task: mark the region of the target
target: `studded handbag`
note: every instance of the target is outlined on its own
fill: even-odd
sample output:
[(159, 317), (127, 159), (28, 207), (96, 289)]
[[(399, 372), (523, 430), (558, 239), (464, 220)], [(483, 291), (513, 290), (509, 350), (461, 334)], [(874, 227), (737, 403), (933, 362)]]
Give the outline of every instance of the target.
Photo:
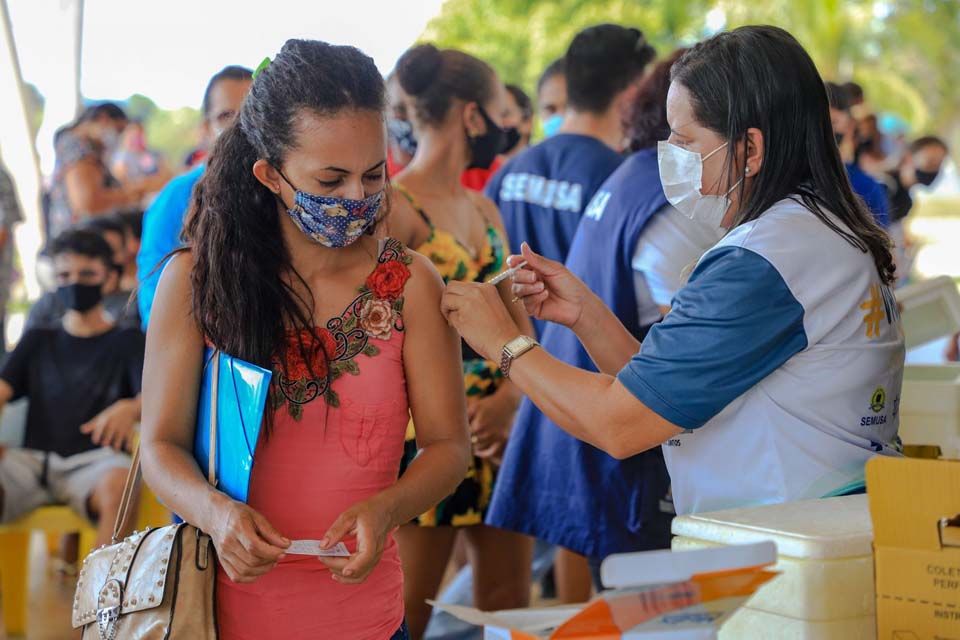
[[(132, 498), (141, 483), (139, 447), (134, 456), (125, 486), (113, 533), (113, 544), (94, 551), (85, 559), (78, 580), (72, 614), (73, 629), (83, 629), (81, 640), (181, 640), (215, 640), (218, 636), (216, 620), (216, 553), (210, 536), (189, 524), (183, 523), (137, 532), (118, 543), (117, 539), (127, 519)], [(208, 463), (208, 481), (216, 486), (215, 460), (217, 425), (216, 393), (219, 370), (219, 358), (214, 358), (214, 365), (210, 419), (211, 452)]]

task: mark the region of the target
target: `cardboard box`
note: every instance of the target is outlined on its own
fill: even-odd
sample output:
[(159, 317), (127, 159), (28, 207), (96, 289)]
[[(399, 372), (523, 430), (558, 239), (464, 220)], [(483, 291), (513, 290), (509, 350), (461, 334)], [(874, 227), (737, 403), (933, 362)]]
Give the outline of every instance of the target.
[(658, 551), (610, 556), (601, 567), (604, 584), (611, 588), (592, 602), (582, 605), (485, 613), (474, 609), (430, 602), (435, 606), (467, 622), (483, 627), (485, 640), (593, 639), (600, 640), (659, 638), (674, 640), (713, 640), (724, 621), (761, 586), (777, 575), (764, 569), (776, 561), (776, 547), (771, 541), (755, 544), (682, 552)]
[(960, 518), (960, 461), (907, 459), (877, 456), (868, 462), (866, 469), (868, 491), (874, 534), (878, 635), (879, 640), (960, 640)]

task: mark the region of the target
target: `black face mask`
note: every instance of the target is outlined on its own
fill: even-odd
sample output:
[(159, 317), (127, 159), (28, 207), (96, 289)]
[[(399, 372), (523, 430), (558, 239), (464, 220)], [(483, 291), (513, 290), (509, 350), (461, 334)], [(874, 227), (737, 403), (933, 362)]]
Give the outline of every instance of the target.
[(60, 286), (56, 291), (56, 297), (63, 307), (82, 313), (88, 311), (100, 303), (103, 297), (102, 288), (103, 284), (93, 285), (88, 285), (77, 283)]
[(915, 169), (915, 173), (916, 179), (918, 183), (924, 186), (929, 186), (935, 181), (938, 176), (939, 172), (934, 172), (922, 171), (918, 169)]
[(500, 153), (508, 153), (514, 150), (521, 141), (521, 135), (516, 127), (511, 127), (504, 130), (505, 135), (504, 150)]
[(489, 169), (498, 155), (505, 150), (505, 142), (507, 135), (504, 130), (499, 127), (492, 121), (483, 108), (479, 106), (479, 111), (486, 124), (486, 133), (475, 137), (468, 137), (468, 142), (471, 154), (471, 159), (468, 169), (478, 168), (483, 169)]
[(836, 143), (839, 147), (843, 142), (845, 135), (842, 133), (836, 133), (835, 131), (834, 135)]

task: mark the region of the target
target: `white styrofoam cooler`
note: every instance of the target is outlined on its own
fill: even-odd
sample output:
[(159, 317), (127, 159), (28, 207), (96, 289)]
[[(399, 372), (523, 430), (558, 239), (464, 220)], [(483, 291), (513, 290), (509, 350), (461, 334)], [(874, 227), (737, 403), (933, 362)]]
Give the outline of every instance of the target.
[(772, 614), (744, 607), (734, 613), (721, 629), (718, 635), (719, 640), (876, 640), (876, 619), (875, 615), (822, 622), (818, 621), (800, 620)]
[(755, 637), (811, 639), (872, 637), (875, 611), (872, 547), (872, 526), (866, 495), (859, 495), (737, 509), (677, 517), (673, 523), (673, 549), (688, 549), (772, 540), (778, 547), (778, 563), (772, 568), (783, 573), (757, 593), (730, 621), (731, 629), (723, 633), (729, 637), (753, 638), (745, 630), (769, 626), (773, 634)]
[(901, 320), (904, 331), (906, 347), (910, 349), (930, 342), (934, 340), (960, 332), (960, 294), (953, 279), (947, 276), (941, 276), (913, 284), (896, 290), (895, 296), (901, 308)]
[(941, 365), (907, 365), (904, 370), (903, 388), (901, 393), (899, 434), (904, 444), (917, 445), (938, 445), (946, 458), (960, 458), (960, 364)]

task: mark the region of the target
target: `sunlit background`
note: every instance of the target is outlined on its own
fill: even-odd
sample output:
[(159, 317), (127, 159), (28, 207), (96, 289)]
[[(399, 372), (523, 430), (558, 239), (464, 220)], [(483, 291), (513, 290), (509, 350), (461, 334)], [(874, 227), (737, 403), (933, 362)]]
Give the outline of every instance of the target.
[[(489, 61), (506, 81), (520, 84), (532, 94), (537, 76), (550, 61), (562, 54), (574, 33), (586, 25), (607, 21), (639, 26), (662, 53), (725, 29), (748, 23), (773, 23), (792, 31), (811, 52), (825, 79), (861, 83), (885, 134), (909, 139), (931, 132), (946, 138), (954, 149), (960, 148), (960, 0), (642, 0), (272, 0), (265, 2), (212, 0), (6, 0), (8, 20), (23, 81), (22, 102), (10, 99), (16, 88), (12, 70), (2, 70), (3, 99), (0, 103), (0, 152), (17, 179), (29, 220), (17, 234), (26, 286), (19, 299), (36, 294), (29, 251), (39, 243), (35, 197), (37, 175), (48, 176), (53, 168), (52, 132), (72, 119), (82, 104), (103, 100), (121, 101), (132, 117), (146, 122), (148, 143), (175, 166), (196, 143), (200, 99), (209, 77), (228, 63), (254, 67), (292, 36), (354, 44), (371, 55), (385, 75), (408, 46), (421, 39), (461, 48)], [(960, 182), (953, 162), (933, 187), (920, 195), (921, 207), (912, 224), (915, 235), (925, 243), (916, 262), (919, 274), (960, 274), (960, 253), (953, 244), (960, 236)]]

